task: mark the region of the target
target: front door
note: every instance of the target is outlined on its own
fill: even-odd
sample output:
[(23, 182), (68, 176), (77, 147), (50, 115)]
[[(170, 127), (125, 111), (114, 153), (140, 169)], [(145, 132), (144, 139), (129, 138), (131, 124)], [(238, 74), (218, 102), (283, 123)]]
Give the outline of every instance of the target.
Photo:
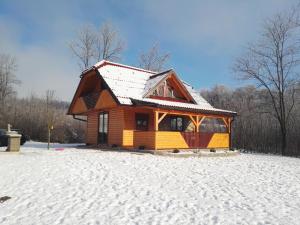
[(107, 144), (108, 138), (108, 112), (101, 112), (99, 115), (99, 120), (98, 139), (98, 144)]

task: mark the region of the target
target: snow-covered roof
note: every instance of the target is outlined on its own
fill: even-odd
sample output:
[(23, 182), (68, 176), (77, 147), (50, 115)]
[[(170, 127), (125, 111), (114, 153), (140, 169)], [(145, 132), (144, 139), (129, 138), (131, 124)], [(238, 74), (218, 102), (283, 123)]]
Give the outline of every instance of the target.
[(151, 103), (155, 103), (160, 105), (172, 107), (176, 107), (188, 109), (197, 109), (228, 113), (235, 113), (230, 111), (217, 109), (212, 106), (190, 85), (185, 82), (181, 81), (184, 86), (195, 101), (197, 103), (195, 104), (153, 99), (144, 97), (151, 89), (157, 85), (160, 81), (166, 77), (171, 70), (159, 73), (125, 65), (121, 64), (113, 63), (104, 60), (94, 65), (94, 68), (96, 68), (119, 102), (120, 104), (127, 105), (133, 105), (135, 100), (145, 102)]
[(209, 112), (213, 112), (229, 114), (234, 114), (236, 113), (232, 111), (219, 109), (215, 108), (208, 104), (209, 105), (202, 105), (189, 103), (181, 102), (177, 102), (164, 100), (158, 99), (148, 98), (145, 98), (141, 99), (132, 99), (133, 102), (140, 103), (148, 103), (156, 105), (162, 107), (170, 107), (179, 109), (190, 110), (201, 111), (205, 112), (205, 111)]
[(167, 70), (169, 71), (166, 71), (156, 75), (150, 76), (150, 78), (148, 79), (144, 88), (143, 96), (144, 96), (154, 87), (159, 83), (160, 83), (160, 81), (164, 79), (168, 76), (168, 72), (171, 70)]

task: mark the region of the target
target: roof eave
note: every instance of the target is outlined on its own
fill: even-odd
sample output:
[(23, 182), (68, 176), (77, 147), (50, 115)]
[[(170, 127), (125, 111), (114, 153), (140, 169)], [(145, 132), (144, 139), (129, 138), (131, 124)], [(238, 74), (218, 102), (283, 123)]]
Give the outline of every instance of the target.
[(130, 98), (133, 104), (133, 105), (140, 106), (148, 106), (158, 108), (170, 109), (174, 109), (180, 111), (191, 112), (208, 113), (214, 115), (225, 115), (233, 117), (238, 115), (237, 114), (236, 112), (222, 111), (217, 111), (206, 109), (196, 109), (186, 108), (175, 106), (170, 106), (162, 105), (158, 103), (147, 102), (140, 100)]

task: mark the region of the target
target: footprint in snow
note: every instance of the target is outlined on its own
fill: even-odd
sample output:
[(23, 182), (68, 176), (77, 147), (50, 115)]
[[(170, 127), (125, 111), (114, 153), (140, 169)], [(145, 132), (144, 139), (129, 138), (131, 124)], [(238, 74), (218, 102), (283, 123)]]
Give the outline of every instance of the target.
[(12, 198), (8, 196), (2, 196), (4, 197), (0, 197), (0, 203), (2, 203)]

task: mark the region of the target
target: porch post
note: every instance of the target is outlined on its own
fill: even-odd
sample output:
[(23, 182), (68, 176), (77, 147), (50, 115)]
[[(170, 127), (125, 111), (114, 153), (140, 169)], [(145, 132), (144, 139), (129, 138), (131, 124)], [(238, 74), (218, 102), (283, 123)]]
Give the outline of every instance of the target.
[(228, 117), (228, 125), (229, 139), (229, 149), (233, 148), (232, 147), (232, 141), (231, 138), (232, 140), (231, 135), (231, 123), (232, 121), (230, 117)]
[(154, 111), (154, 131), (158, 131), (158, 126), (159, 112), (158, 111)]
[(196, 118), (196, 130), (197, 134), (199, 131), (199, 127), (200, 123), (199, 119), (199, 115), (197, 115)]

